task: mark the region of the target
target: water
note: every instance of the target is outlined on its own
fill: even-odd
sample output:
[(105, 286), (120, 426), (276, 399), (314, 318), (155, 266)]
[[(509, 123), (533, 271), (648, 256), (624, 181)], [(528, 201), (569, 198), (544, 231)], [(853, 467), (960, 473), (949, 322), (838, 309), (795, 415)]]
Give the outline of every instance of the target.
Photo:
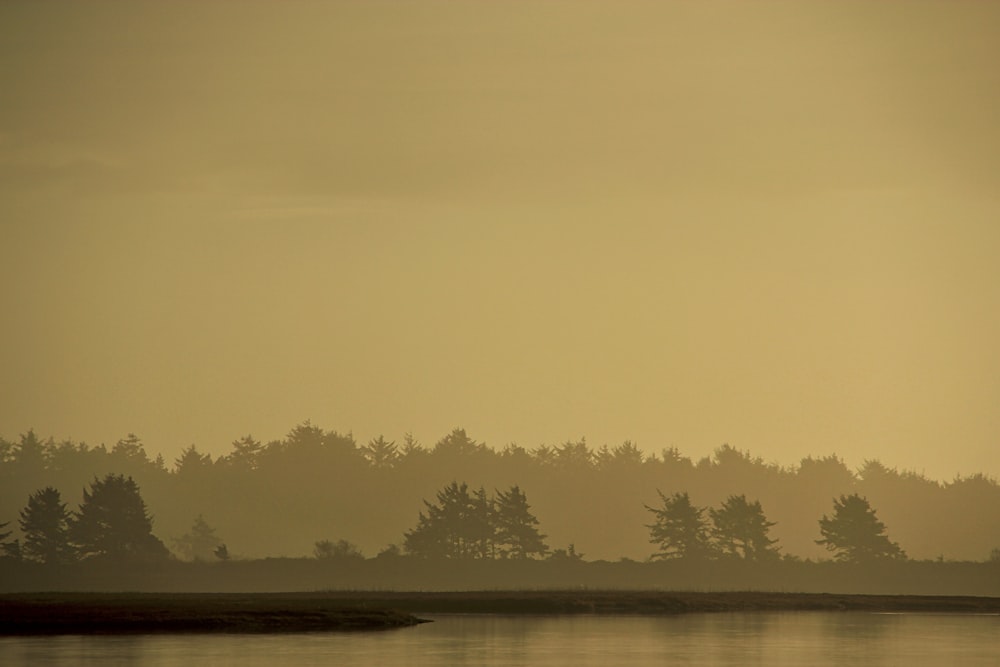
[(311, 665), (364, 665), (426, 667), (532, 665), (846, 665), (1000, 665), (1000, 616), (799, 612), (795, 613), (697, 614), (670, 617), (600, 616), (526, 616), (461, 615), (433, 616), (436, 622), (402, 630), (348, 634), (75, 636), (19, 638), (0, 638), (0, 665), (33, 667), (81, 665), (159, 667), (286, 665), (292, 667)]

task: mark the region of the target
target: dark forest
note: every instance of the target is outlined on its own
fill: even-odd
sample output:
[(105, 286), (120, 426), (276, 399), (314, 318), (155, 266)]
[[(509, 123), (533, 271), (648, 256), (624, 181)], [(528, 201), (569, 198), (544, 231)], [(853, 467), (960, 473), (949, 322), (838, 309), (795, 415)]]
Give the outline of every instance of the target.
[[(45, 556), (23, 544), (24, 517), (30, 503), (63, 504), (71, 524), (81, 524), (88, 500), (107, 479), (128, 480), (141, 499), (163, 557), (173, 563), (199, 560), (201, 569), (223, 561), (231, 568), (249, 567), (249, 561), (293, 559), (303, 567), (322, 567), (322, 561), (342, 563), (337, 585), (366, 580), (365, 568), (427, 556), (465, 561), (462, 587), (474, 586), (486, 560), (530, 560), (539, 582), (554, 581), (569, 567), (586, 567), (599, 584), (599, 568), (615, 565), (618, 573), (607, 584), (642, 585), (642, 573), (621, 574), (632, 568), (680, 558), (691, 572), (702, 572), (704, 561), (725, 560), (738, 570), (759, 559), (758, 574), (769, 568), (767, 577), (785, 577), (796, 568), (833, 566), (854, 558), (825, 546), (822, 528), (846, 498), (862, 499), (892, 550), (884, 554), (896, 567), (925, 568), (937, 561), (970, 568), (977, 562), (991, 568), (1000, 558), (1000, 486), (983, 474), (941, 482), (870, 460), (853, 472), (835, 455), (803, 459), (797, 466), (781, 467), (724, 444), (709, 458), (692, 461), (673, 448), (649, 456), (632, 443), (592, 448), (582, 439), (553, 446), (490, 448), (458, 428), (428, 447), (408, 436), (397, 442), (380, 437), (366, 443), (306, 422), (293, 427), (284, 439), (262, 444), (249, 435), (234, 441), (228, 454), (214, 459), (192, 445), (173, 463), (148, 454), (141, 440), (131, 433), (110, 447), (43, 439), (30, 430), (15, 441), (0, 441), (0, 534), (5, 533), (7, 560), (45, 561)], [(420, 552), (421, 528), (448, 507), (447, 495), (461, 492), (468, 502), (496, 508), (505, 502), (509, 512), (530, 518), (535, 542), (512, 542), (510, 521), (505, 529), (508, 541), (467, 542), (449, 552)], [(656, 540), (656, 525), (680, 499), (703, 518), (706, 540), (739, 510), (753, 512), (765, 538), (756, 548), (716, 536), (712, 553), (677, 553)], [(740, 587), (729, 568), (729, 586)], [(561, 568), (544, 570), (554, 560)], [(87, 560), (79, 554), (65, 560)], [(428, 569), (424, 581), (434, 582)]]

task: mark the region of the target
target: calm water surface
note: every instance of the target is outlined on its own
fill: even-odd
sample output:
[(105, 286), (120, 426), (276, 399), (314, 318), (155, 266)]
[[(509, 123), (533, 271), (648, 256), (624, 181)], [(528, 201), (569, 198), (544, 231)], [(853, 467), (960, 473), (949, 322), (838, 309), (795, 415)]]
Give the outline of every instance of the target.
[(198, 664), (251, 666), (356, 665), (396, 666), (625, 665), (1000, 665), (1000, 616), (799, 612), (795, 613), (697, 614), (673, 617), (444, 615), (432, 617), (436, 622), (402, 630), (348, 634), (70, 636), (50, 638), (0, 638), (0, 666), (137, 665), (143, 667), (190, 667)]

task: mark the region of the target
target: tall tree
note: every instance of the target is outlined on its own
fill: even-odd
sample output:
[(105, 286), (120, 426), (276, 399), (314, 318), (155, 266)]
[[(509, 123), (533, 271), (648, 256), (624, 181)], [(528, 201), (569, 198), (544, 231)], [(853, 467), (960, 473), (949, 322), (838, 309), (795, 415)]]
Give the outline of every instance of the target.
[(434, 454), (439, 456), (454, 457), (462, 457), (484, 452), (487, 449), (484, 443), (477, 442), (467, 435), (466, 431), (461, 428), (454, 428), (452, 432), (437, 442), (433, 450)]
[(877, 519), (875, 511), (867, 499), (856, 494), (846, 496), (842, 495), (834, 501), (834, 513), (832, 517), (823, 516), (819, 521), (822, 538), (815, 542), (834, 552), (836, 561), (861, 562), (882, 559), (905, 559), (906, 555), (899, 545), (888, 538), (885, 524)]
[(537, 519), (531, 512), (525, 495), (516, 484), (505, 492), (497, 492), (492, 516), (495, 526), (495, 540), (497, 551), (503, 558), (525, 559), (534, 556), (543, 557), (549, 550), (544, 541), (545, 535), (539, 533)]
[(693, 506), (687, 492), (674, 494), (668, 498), (658, 490), (662, 505), (657, 508), (645, 506), (655, 517), (654, 523), (646, 526), (650, 532), (650, 542), (658, 546), (660, 550), (652, 556), (657, 559), (704, 558), (710, 556), (711, 550), (707, 525), (703, 515), (704, 509)]
[(492, 535), (485, 495), (481, 490), (471, 494), (466, 483), (453, 482), (437, 493), (437, 503), (433, 504), (425, 500), (426, 513), (420, 512), (417, 526), (404, 535), (404, 546), (407, 552), (418, 557), (459, 559), (486, 558), (491, 555)]
[(710, 508), (709, 513), (713, 524), (711, 532), (717, 549), (722, 555), (749, 560), (762, 560), (777, 556), (778, 549), (772, 545), (778, 540), (768, 537), (769, 528), (777, 524), (767, 521), (759, 501), (748, 502), (745, 495), (736, 496), (731, 494), (718, 510)]
[(224, 464), (242, 471), (256, 470), (258, 462), (258, 458), (263, 448), (261, 442), (248, 435), (232, 442), (233, 451), (222, 459)]
[(19, 524), (24, 537), (22, 552), (27, 558), (44, 563), (63, 563), (73, 560), (75, 554), (69, 542), (68, 531), (70, 516), (58, 490), (52, 487), (46, 487), (30, 495), (26, 507), (21, 510)]
[(394, 441), (387, 441), (381, 434), (378, 438), (371, 440), (366, 447), (363, 448), (363, 454), (373, 468), (380, 470), (392, 468), (399, 462), (401, 455)]
[(88, 490), (84, 489), (84, 499), (70, 526), (70, 538), (81, 557), (100, 557), (118, 560), (152, 559), (166, 557), (169, 553), (161, 541), (152, 534), (152, 519), (141, 496), (139, 488), (133, 478), (122, 475), (109, 474), (101, 479), (95, 479)]
[(211, 469), (213, 464), (211, 455), (198, 452), (195, 444), (191, 444), (189, 447), (182, 450), (181, 456), (174, 460), (174, 470), (175, 474), (182, 478), (194, 478), (205, 473)]
[(110, 454), (121, 461), (140, 466), (147, 464), (149, 460), (140, 438), (135, 433), (128, 433), (126, 437), (118, 440), (113, 447)]

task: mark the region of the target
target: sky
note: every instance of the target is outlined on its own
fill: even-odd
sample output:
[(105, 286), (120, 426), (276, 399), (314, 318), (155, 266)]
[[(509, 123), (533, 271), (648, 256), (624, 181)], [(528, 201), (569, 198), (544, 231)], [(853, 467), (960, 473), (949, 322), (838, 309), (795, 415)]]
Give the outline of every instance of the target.
[(219, 457), (242, 435), (275, 440), (304, 420), (366, 441), (380, 434), (399, 442), (408, 431), (428, 446), (458, 426), (489, 446), (555, 444), (584, 437), (593, 447), (631, 440), (651, 454), (670, 446), (697, 460), (725, 443), (782, 465), (836, 452), (856, 469), (869, 459), (943, 480), (979, 472), (1000, 476), (1000, 4), (975, 2), (396, 2), (4, 2), (0, 13), (0, 436), (13, 440), (25, 432), (109, 446), (132, 431), (170, 462), (189, 444)]

